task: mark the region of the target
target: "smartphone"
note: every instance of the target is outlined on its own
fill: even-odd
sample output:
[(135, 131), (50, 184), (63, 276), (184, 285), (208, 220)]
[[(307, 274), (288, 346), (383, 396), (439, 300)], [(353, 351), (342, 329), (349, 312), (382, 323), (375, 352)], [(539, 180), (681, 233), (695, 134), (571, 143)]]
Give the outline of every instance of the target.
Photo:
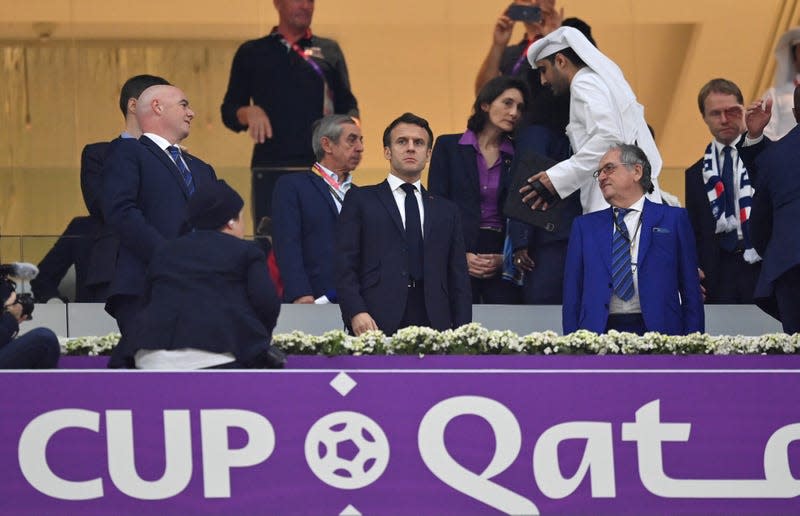
[(517, 4), (511, 4), (506, 11), (506, 16), (515, 21), (519, 21), (531, 23), (535, 23), (541, 21), (542, 16), (541, 7), (536, 6)]

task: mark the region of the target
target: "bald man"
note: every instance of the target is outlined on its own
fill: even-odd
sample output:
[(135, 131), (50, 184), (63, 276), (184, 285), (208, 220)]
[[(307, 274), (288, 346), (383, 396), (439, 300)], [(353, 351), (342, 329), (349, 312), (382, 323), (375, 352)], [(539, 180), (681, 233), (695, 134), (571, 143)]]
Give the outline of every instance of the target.
[[(179, 236), (184, 227), (186, 203), (192, 194), (216, 181), (216, 176), (212, 167), (181, 149), (179, 145), (189, 134), (194, 113), (184, 92), (171, 85), (157, 85), (146, 89), (139, 98), (136, 107), (136, 116), (143, 134), (138, 140), (122, 139), (114, 141), (104, 168), (103, 212), (106, 220), (119, 237), (120, 245), (106, 309), (116, 320), (124, 338), (129, 331), (131, 323), (143, 305), (145, 271), (155, 251), (166, 242)], [(126, 366), (114, 355), (109, 366)]]

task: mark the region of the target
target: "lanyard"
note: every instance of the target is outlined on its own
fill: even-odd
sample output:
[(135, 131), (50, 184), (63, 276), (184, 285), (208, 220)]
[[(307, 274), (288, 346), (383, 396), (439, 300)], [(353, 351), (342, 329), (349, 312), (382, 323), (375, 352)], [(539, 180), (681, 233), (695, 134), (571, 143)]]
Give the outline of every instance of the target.
[(330, 177), (322, 168), (317, 162), (312, 166), (312, 170), (320, 177), (325, 181), (331, 193), (340, 205), (344, 202), (345, 192), (343, 192), (339, 184)]
[(312, 67), (315, 73), (319, 76), (323, 83), (324, 88), (323, 109), (323, 116), (334, 113), (334, 96), (333, 92), (329, 86), (328, 82), (324, 73), (320, 66), (307, 54), (305, 50), (296, 43), (289, 43), (280, 32), (273, 32), (282, 44), (289, 50), (293, 51)]
[(527, 41), (526, 45), (518, 59), (514, 65), (511, 74), (516, 75), (524, 63), (527, 62), (527, 56), (528, 50), (533, 43), (540, 38), (535, 36), (534, 39)]

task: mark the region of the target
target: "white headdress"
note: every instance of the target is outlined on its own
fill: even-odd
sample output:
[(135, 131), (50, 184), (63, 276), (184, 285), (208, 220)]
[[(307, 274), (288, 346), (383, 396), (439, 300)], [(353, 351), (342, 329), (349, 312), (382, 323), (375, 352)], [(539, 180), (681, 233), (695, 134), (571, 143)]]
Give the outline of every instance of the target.
[(563, 26), (533, 43), (528, 50), (528, 60), (532, 67), (536, 68), (536, 62), (541, 60), (567, 48), (571, 48), (589, 68), (596, 72), (606, 85), (611, 94), (623, 120), (624, 142), (629, 144), (636, 143), (647, 155), (652, 167), (652, 177), (657, 177), (661, 171), (662, 160), (645, 120), (643, 106), (637, 102), (636, 97), (618, 65), (602, 53), (577, 29)]
[(794, 65), (793, 57), (791, 50), (794, 45), (800, 44), (800, 26), (790, 29), (782, 35), (775, 49), (776, 65), (773, 87), (788, 83), (792, 83), (796, 76), (797, 72)]

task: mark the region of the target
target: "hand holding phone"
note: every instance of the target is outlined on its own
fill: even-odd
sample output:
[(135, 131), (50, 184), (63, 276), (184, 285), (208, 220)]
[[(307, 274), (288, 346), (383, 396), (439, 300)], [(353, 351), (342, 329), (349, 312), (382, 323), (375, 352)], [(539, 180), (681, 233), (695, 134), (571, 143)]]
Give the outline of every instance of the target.
[(536, 23), (542, 20), (542, 13), (541, 8), (537, 6), (518, 4), (511, 4), (507, 9), (505, 13), (509, 18), (515, 21), (521, 21), (527, 23)]

